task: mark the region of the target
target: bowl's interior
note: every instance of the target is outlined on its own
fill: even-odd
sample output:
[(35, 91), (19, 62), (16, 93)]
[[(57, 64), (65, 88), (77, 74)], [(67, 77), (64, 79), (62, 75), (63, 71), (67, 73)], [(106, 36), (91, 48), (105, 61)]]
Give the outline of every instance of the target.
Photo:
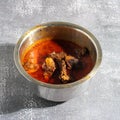
[(36, 41), (39, 40), (46, 38), (51, 38), (57, 40), (57, 39), (60, 40), (64, 40), (71, 41), (81, 46), (81, 47), (85, 47), (88, 48), (89, 51), (92, 58), (94, 64), (95, 64), (97, 55), (96, 50), (96, 46), (95, 48), (94, 42), (85, 32), (79, 29), (73, 28), (75, 27), (65, 26), (56, 26), (52, 25), (50, 26), (46, 26), (44, 27), (38, 26), (30, 31), (24, 36), (23, 35), (22, 40), (19, 50), (19, 55), (20, 55), (19, 57), (21, 58), (24, 52), (28, 46), (29, 46)]

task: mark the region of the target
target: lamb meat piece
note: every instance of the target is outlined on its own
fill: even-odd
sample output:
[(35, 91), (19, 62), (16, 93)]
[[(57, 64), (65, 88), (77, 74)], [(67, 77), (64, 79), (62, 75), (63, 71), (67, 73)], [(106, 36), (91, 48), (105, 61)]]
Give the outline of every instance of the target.
[(23, 66), (25, 70), (29, 73), (33, 73), (37, 71), (39, 68), (39, 64), (38, 63), (36, 54), (33, 52), (29, 55), (29, 56), (27, 60), (23, 62)]
[(80, 53), (82, 57), (83, 56), (88, 55), (89, 54), (89, 50), (85, 47), (83, 48), (82, 48)]
[(28, 61), (27, 62), (23, 64), (24, 69), (29, 73), (34, 73), (35, 72), (39, 69), (39, 65), (36, 63), (32, 63)]
[(75, 52), (77, 56), (77, 58), (81, 58), (83, 56), (89, 55), (89, 50), (85, 47), (84, 47), (80, 49), (75, 49)]
[(68, 55), (64, 52), (62, 52), (58, 53), (54, 52), (50, 54), (50, 58), (51, 57), (55, 60), (57, 67), (58, 65), (58, 71), (59, 69), (60, 73), (59, 77), (63, 83), (67, 83), (70, 79), (69, 75), (67, 73), (67, 69), (65, 59), (65, 57)]
[(53, 74), (56, 69), (56, 66), (54, 61), (51, 57), (47, 57), (45, 60), (45, 61), (42, 66), (42, 68), (45, 72), (44, 73), (44, 77), (45, 79), (49, 79)]
[(63, 60), (61, 60), (61, 70), (59, 78), (60, 78), (63, 83), (67, 83), (70, 79), (69, 75), (67, 74), (67, 70), (65, 61)]
[(56, 60), (60, 60), (65, 59), (66, 53), (65, 52), (55, 53), (57, 52), (53, 52), (50, 54), (50, 58), (51, 57)]
[(49, 79), (53, 74), (55, 71), (55, 70), (59, 72), (57, 73), (60, 75), (58, 75), (60, 80), (64, 83), (68, 83), (69, 82), (71, 78), (69, 74), (68, 75), (68, 71), (72, 69), (72, 67), (78, 63), (79, 61), (78, 59), (72, 56), (68, 55), (64, 52), (56, 53), (57, 52), (52, 52), (45, 60), (45, 61), (42, 66), (43, 70), (45, 71), (44, 74), (45, 79)]
[(79, 60), (76, 58), (72, 56), (69, 55), (65, 57), (65, 61), (68, 67), (67, 67), (70, 71), (74, 65), (78, 64)]
[(64, 52), (56, 53), (57, 52), (53, 52), (50, 54), (50, 58), (51, 57), (55, 60), (57, 67), (60, 72), (60, 76), (59, 77), (63, 83), (67, 83), (70, 79), (70, 75), (67, 74), (67, 70), (71, 70), (73, 66), (73, 65), (78, 63), (78, 59), (72, 56), (68, 55)]

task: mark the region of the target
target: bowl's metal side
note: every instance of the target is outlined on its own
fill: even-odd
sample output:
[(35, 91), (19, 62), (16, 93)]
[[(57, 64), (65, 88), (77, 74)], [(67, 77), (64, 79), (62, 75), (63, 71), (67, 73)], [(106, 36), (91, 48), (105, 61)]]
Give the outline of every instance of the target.
[(53, 101), (59, 102), (66, 101), (73, 98), (77, 96), (79, 96), (83, 94), (84, 94), (85, 90), (86, 92), (87, 90), (88, 89), (90, 84), (90, 80), (88, 80), (86, 81), (81, 84), (76, 85), (71, 87), (59, 89), (45, 87), (43, 86), (38, 86), (38, 96), (42, 97), (43, 98), (48, 100)]

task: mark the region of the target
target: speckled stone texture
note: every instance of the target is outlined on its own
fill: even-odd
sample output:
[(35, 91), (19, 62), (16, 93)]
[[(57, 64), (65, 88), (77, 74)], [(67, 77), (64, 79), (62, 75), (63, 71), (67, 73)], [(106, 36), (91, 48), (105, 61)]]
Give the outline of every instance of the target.
[[(120, 120), (120, 50), (120, 0), (56, 0), (1, 0), (0, 3), (0, 120)], [(62, 103), (49, 102), (41, 98), (37, 97), (36, 92), (37, 92), (36, 85), (29, 82), (24, 79), (17, 70), (14, 64), (13, 57), (13, 52), (14, 46), (17, 41), (22, 34), (31, 27), (41, 23), (47, 22), (49, 21), (62, 21), (71, 22), (82, 26), (86, 28), (92, 32), (96, 36), (100, 43), (103, 51), (103, 59), (100, 68), (95, 76), (91, 80), (90, 86), (87, 91), (83, 94), (66, 102)]]

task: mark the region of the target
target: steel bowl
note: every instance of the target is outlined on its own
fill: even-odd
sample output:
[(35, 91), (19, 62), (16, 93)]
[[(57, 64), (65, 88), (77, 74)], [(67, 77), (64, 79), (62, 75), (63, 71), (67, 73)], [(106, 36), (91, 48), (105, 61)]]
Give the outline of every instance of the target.
[[(38, 91), (39, 91), (38, 95), (45, 99), (53, 101), (66, 101), (74, 97), (75, 96), (80, 95), (80, 93), (82, 93), (88, 88), (90, 80), (94, 75), (96, 72), (101, 62), (102, 58), (102, 51), (100, 45), (98, 41), (95, 37), (94, 35), (84, 28), (80, 26), (73, 24), (65, 22), (50, 22), (52, 23), (47, 23), (36, 26), (31, 29), (21, 36), (16, 45), (14, 51), (14, 60), (17, 67), (19, 71), (26, 79), (35, 83), (38, 87)], [(58, 39), (71, 41), (81, 46), (87, 47), (89, 49), (91, 57), (94, 63), (94, 65), (91, 71), (85, 76), (81, 79), (77, 81), (71, 83), (65, 84), (57, 84), (59, 85), (53, 84), (45, 83), (36, 79), (32, 77), (26, 72), (22, 66), (21, 62), (21, 58), (23, 54), (27, 47), (34, 43), (35, 41), (46, 38), (47, 37), (52, 38), (56, 40)]]

